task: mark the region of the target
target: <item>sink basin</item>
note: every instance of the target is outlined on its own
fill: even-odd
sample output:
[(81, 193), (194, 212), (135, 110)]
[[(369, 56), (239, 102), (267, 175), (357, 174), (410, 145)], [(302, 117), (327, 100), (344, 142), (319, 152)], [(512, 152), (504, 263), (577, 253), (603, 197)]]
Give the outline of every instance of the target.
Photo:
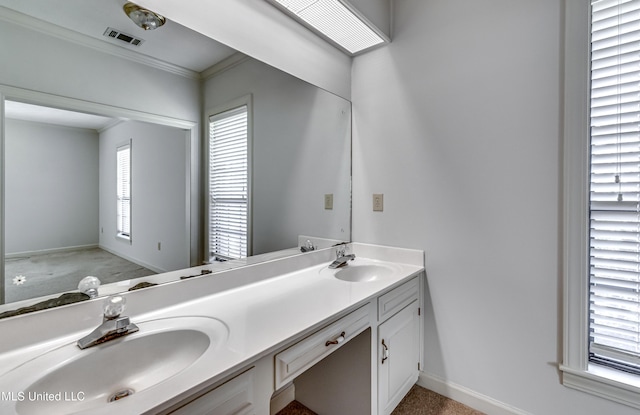
[(17, 384), (28, 382), (16, 392), (15, 412), (19, 414), (43, 414), (87, 412), (129, 400), (135, 400), (137, 395), (162, 383), (170, 382), (194, 366), (203, 355), (210, 353), (225, 342), (228, 337), (228, 328), (222, 321), (205, 317), (178, 317), (137, 323), (141, 331), (85, 350), (80, 350), (75, 343), (69, 343), (41, 355), (5, 374), (14, 377)]
[(393, 275), (394, 271), (391, 267), (375, 264), (377, 265), (348, 265), (347, 267), (340, 269), (334, 274), (335, 278), (345, 281), (354, 282), (370, 282), (387, 278)]
[(323, 268), (320, 272), (331, 274), (333, 277), (343, 281), (352, 282), (371, 282), (386, 279), (394, 276), (398, 271), (397, 267), (393, 264), (387, 264), (371, 260), (357, 258), (348, 262), (348, 265), (337, 269)]

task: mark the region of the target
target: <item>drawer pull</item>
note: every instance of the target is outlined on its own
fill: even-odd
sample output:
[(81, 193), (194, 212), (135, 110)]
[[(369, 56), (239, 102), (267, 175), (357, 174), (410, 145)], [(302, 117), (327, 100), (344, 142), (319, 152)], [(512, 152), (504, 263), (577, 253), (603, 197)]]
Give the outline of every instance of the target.
[(382, 338), (382, 342), (381, 342), (384, 349), (383, 350), (381, 364), (385, 364), (384, 363), (389, 357), (389, 350), (383, 339)]
[(341, 335), (334, 340), (325, 342), (327, 343), (324, 345), (328, 347), (328, 346), (342, 343), (345, 339), (345, 333), (344, 331), (340, 334)]

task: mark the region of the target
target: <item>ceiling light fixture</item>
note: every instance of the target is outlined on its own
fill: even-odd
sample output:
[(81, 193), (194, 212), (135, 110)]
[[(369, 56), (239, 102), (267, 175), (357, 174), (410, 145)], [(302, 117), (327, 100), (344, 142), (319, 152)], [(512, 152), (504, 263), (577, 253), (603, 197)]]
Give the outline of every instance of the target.
[(149, 10), (143, 8), (133, 3), (129, 2), (123, 6), (123, 10), (134, 23), (145, 30), (153, 30), (163, 25), (166, 21), (165, 17), (159, 15)]
[(350, 54), (354, 55), (378, 45), (389, 43), (390, 40), (358, 11), (342, 0), (269, 0), (286, 12), (301, 21), (313, 30), (329, 40)]

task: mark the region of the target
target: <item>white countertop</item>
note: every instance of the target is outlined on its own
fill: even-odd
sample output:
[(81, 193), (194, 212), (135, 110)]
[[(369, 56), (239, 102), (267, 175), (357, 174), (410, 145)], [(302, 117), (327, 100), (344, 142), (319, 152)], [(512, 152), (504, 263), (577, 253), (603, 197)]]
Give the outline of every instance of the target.
[[(91, 410), (91, 414), (112, 413), (141, 413), (157, 409), (161, 402), (173, 403), (184, 399), (205, 387), (221, 380), (254, 361), (276, 351), (314, 331), (390, 289), (406, 281), (424, 270), (422, 252), (405, 250), (398, 255), (390, 255), (392, 247), (379, 252), (375, 246), (354, 244), (356, 259), (353, 263), (373, 261), (392, 266), (398, 271), (390, 277), (370, 282), (345, 282), (334, 277), (326, 262), (265, 279), (252, 282), (157, 309), (137, 314), (128, 314), (135, 323), (175, 316), (198, 316), (211, 317), (222, 321), (228, 328), (227, 342), (216, 350), (215, 358), (196, 362), (180, 382), (178, 389), (169, 384), (159, 384), (119, 401), (110, 403), (97, 410)], [(74, 333), (0, 353), (0, 392), (21, 392), (48, 368), (40, 368), (40, 372), (18, 378), (7, 370), (58, 345), (72, 343), (92, 330), (83, 329)], [(7, 399), (0, 399), (0, 412), (9, 414), (15, 411), (15, 403)], [(404, 262), (378, 261), (375, 257), (397, 259)], [(257, 264), (253, 271), (258, 273), (263, 269)], [(129, 305), (137, 299), (129, 298)], [(139, 332), (128, 336), (144, 335)], [(358, 252), (365, 255), (366, 261)]]

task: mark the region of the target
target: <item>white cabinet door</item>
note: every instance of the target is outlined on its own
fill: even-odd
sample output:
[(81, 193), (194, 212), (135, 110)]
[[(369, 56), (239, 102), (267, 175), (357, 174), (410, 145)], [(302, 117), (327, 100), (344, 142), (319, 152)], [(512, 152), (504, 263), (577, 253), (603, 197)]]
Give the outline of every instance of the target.
[(397, 405), (416, 382), (418, 378), (419, 348), (419, 325), (418, 302), (414, 301), (409, 305), (378, 327), (378, 390), (379, 414), (389, 415)]

